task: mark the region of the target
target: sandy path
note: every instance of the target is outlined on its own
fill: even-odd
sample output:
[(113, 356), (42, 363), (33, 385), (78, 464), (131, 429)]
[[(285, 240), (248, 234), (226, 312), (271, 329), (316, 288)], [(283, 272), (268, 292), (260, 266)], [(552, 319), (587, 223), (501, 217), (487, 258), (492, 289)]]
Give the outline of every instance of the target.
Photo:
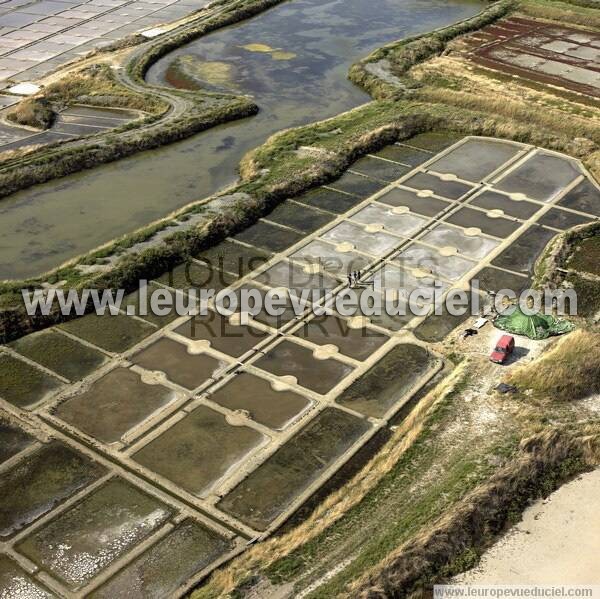
[(537, 502), (524, 512), (522, 521), (484, 555), (478, 567), (457, 577), (455, 583), (486, 584), (600, 584), (600, 468), (563, 486), (546, 500)]

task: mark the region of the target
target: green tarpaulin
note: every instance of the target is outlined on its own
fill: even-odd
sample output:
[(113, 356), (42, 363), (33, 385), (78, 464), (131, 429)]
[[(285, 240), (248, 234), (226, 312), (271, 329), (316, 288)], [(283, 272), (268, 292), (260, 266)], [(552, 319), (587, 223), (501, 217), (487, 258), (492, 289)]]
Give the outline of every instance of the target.
[(545, 315), (538, 313), (531, 315), (524, 314), (518, 306), (512, 314), (500, 315), (494, 322), (495, 327), (512, 334), (523, 335), (533, 339), (544, 339), (551, 336), (563, 334), (571, 331), (575, 328), (573, 324), (568, 321), (556, 318), (550, 315)]

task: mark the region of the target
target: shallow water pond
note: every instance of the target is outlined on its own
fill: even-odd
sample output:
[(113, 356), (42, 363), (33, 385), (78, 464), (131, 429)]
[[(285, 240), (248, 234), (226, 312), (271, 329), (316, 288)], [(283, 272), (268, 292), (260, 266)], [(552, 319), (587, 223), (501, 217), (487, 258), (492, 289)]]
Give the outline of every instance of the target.
[(10, 424), (3, 419), (0, 419), (0, 464), (9, 459), (31, 444), (33, 441), (33, 437), (32, 437), (24, 431)]
[(210, 399), (222, 406), (234, 411), (246, 412), (251, 418), (260, 423), (275, 429), (282, 429), (295, 417), (311, 405), (310, 400), (286, 388), (279, 388), (270, 381), (246, 372), (242, 372), (222, 387), (210, 395)]
[(13, 349), (24, 356), (73, 381), (79, 380), (100, 366), (106, 359), (101, 353), (89, 347), (79, 343), (71, 338), (61, 334), (55, 330), (47, 330), (24, 337), (12, 343)]
[(27, 526), (60, 503), (98, 478), (105, 473), (104, 468), (59, 442), (54, 441), (42, 447), (31, 455), (21, 461), (0, 476), (0, 537), (4, 540)]
[(327, 408), (319, 414), (302, 430), (288, 441), (219, 502), (218, 507), (259, 530), (264, 530), (292, 504), (295, 499), (363, 435), (370, 427), (367, 421), (333, 408)]
[(204, 353), (191, 353), (185, 345), (167, 337), (163, 337), (142, 350), (132, 358), (133, 363), (151, 371), (158, 371), (164, 373), (168, 379), (174, 383), (186, 388), (192, 390), (204, 383), (228, 364)]
[(17, 550), (48, 571), (73, 590), (81, 587), (131, 548), (143, 540), (172, 516), (173, 510), (121, 479), (114, 478), (74, 506), (58, 516), (26, 538), (19, 542)]
[(148, 384), (143, 382), (140, 375), (129, 369), (118, 367), (96, 381), (87, 389), (64, 402), (56, 410), (57, 416), (95, 438), (108, 443), (115, 443), (128, 431), (137, 425), (150, 415), (174, 399), (174, 392), (160, 385)]
[(341, 353), (357, 360), (366, 360), (388, 340), (388, 336), (365, 327), (352, 328), (346, 320), (333, 315), (321, 315), (306, 323), (293, 334), (297, 337), (308, 340), (313, 343), (326, 346), (331, 344), (337, 347)]
[(383, 417), (390, 408), (401, 401), (407, 399), (406, 395), (432, 365), (432, 359), (427, 350), (419, 346), (411, 344), (403, 344), (395, 347), (385, 357), (351, 385), (337, 398), (336, 402), (371, 417)]
[(61, 385), (59, 380), (23, 361), (7, 354), (0, 354), (0, 397), (12, 404), (22, 408), (30, 406), (45, 398), (50, 394), (58, 390)]
[(205, 492), (251, 451), (263, 443), (265, 439), (260, 433), (246, 426), (231, 426), (225, 416), (204, 406), (200, 406), (136, 453), (133, 457), (137, 462), (170, 480), (192, 494), (200, 496)]
[(255, 363), (256, 366), (277, 376), (292, 376), (296, 378), (298, 384), (317, 393), (325, 394), (329, 392), (346, 376), (352, 372), (352, 368), (333, 358), (321, 359), (315, 358), (312, 350), (287, 340), (285, 340), (269, 351)]
[(131, 599), (145, 599), (149, 597), (165, 597), (174, 596), (179, 586), (190, 577), (205, 568), (212, 561), (231, 548), (229, 541), (191, 519), (186, 519), (171, 532), (130, 564), (90, 596), (95, 599), (114, 599), (118, 597), (127, 597)]
[(370, 97), (346, 79), (350, 64), (384, 43), (451, 23), (477, 13), (484, 4), (467, 0), (381, 0), (375, 3), (362, 0), (296, 0), (282, 4), (250, 20), (199, 39), (166, 56), (150, 70), (149, 81), (163, 84), (165, 73), (174, 60), (183, 56), (200, 79), (212, 79), (212, 86), (253, 94), (262, 111), (258, 116), (213, 129), (176, 144), (33, 188), (0, 201), (0, 279), (36, 275), (74, 256), (165, 215), (174, 209), (213, 193), (234, 181), (239, 160), (247, 151), (260, 144), (271, 134), (279, 130), (327, 118), (368, 101)]

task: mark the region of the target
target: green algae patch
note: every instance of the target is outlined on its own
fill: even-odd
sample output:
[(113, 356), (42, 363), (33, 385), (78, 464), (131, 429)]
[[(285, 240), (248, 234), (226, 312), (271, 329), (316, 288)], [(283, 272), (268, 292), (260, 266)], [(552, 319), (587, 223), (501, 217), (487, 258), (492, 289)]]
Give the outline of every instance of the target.
[(184, 55), (176, 58), (169, 66), (165, 74), (166, 79), (173, 87), (191, 90), (196, 90), (204, 88), (209, 89), (211, 88), (232, 90), (236, 88), (234, 65), (221, 61), (204, 61), (193, 55)]
[(61, 385), (60, 381), (25, 362), (6, 354), (0, 353), (0, 397), (18, 407), (27, 407), (40, 401), (52, 392), (56, 391)]
[(253, 43), (242, 46), (241, 47), (251, 52), (264, 53), (270, 53), (275, 51), (275, 49), (266, 44), (256, 43)]
[(273, 60), (277, 60), (284, 61), (291, 60), (297, 57), (297, 54), (293, 52), (278, 51), (274, 51), (271, 55), (273, 59)]
[(270, 54), (272, 59), (275, 60), (282, 61), (291, 60), (297, 57), (297, 54), (293, 52), (287, 52), (280, 49), (273, 48), (267, 44), (255, 43), (251, 43), (240, 47), (250, 52), (257, 53)]
[(59, 442), (51, 442), (0, 475), (0, 538), (5, 539), (26, 527), (60, 503), (99, 478), (106, 472), (104, 468)]
[(204, 80), (216, 85), (232, 85), (232, 67), (229, 63), (218, 61), (195, 61), (192, 56), (182, 57), (182, 61), (186, 66), (187, 70), (200, 79)]
[(70, 338), (54, 330), (47, 330), (24, 337), (10, 345), (15, 351), (72, 381), (79, 380), (98, 368), (106, 361), (106, 357), (101, 353)]
[(95, 313), (69, 321), (60, 325), (62, 329), (90, 343), (108, 351), (118, 353), (125, 351), (157, 330), (150, 324), (122, 314), (100, 316)]

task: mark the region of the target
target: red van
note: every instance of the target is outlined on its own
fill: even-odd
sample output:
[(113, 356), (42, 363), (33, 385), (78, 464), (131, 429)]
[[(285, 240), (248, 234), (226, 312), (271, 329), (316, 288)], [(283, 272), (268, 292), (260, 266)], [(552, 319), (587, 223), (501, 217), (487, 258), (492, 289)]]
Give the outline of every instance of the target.
[(498, 341), (495, 348), (492, 352), (490, 356), (490, 360), (495, 363), (504, 364), (507, 360), (510, 355), (513, 351), (515, 346), (515, 341), (513, 336), (509, 335), (503, 335)]

